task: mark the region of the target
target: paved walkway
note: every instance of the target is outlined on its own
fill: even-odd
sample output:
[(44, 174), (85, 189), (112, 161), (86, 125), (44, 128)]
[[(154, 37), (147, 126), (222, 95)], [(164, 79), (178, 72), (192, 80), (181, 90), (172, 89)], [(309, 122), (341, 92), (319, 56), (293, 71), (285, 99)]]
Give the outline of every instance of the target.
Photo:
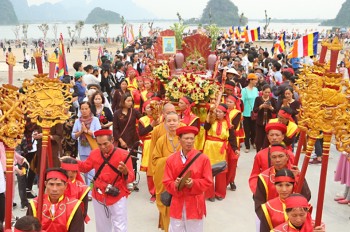
[[(250, 153), (242, 153), (239, 161), (236, 181), (237, 187), (237, 192), (228, 191), (226, 199), (222, 201), (211, 202), (207, 201), (207, 217), (204, 224), (205, 232), (212, 232), (216, 231), (225, 232), (237, 231), (250, 232), (255, 232), (255, 216), (252, 195), (249, 189), (248, 180), (255, 153), (251, 149)], [(346, 205), (340, 205), (333, 200), (335, 194), (344, 190), (345, 187), (333, 181), (334, 175), (334, 171), (338, 162), (339, 154), (332, 145), (329, 164), (325, 199), (323, 221), (326, 223), (326, 232), (345, 232), (350, 231), (350, 207)], [(136, 193), (132, 193), (128, 200), (128, 221), (129, 231), (134, 232), (144, 231), (151, 232), (157, 232), (158, 212), (155, 204), (150, 203), (145, 178), (145, 173), (141, 173), (140, 192)], [(319, 176), (321, 165), (309, 165), (307, 178), (312, 194), (311, 202), (314, 207), (313, 219), (315, 217)], [(89, 213), (91, 220), (86, 227), (86, 232), (91, 232), (95, 231), (95, 216), (90, 202), (89, 209)], [(17, 208), (13, 211), (15, 216), (20, 216), (26, 214)], [(302, 155), (299, 167), (300, 167), (304, 156)], [(17, 194), (15, 201), (20, 202)]]

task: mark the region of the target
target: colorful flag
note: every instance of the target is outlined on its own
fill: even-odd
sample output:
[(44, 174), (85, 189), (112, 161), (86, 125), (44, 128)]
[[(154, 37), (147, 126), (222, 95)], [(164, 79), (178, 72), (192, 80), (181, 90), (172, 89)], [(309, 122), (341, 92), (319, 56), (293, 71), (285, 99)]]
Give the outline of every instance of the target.
[(260, 27), (257, 28), (252, 30), (245, 30), (245, 41), (247, 42), (251, 42), (255, 41), (260, 40)]
[(316, 55), (317, 53), (317, 46), (318, 42), (319, 34), (318, 32), (314, 32), (314, 33), (306, 35), (297, 40), (295, 40), (292, 48), (291, 53), (288, 57), (291, 58), (303, 57), (308, 56)]
[(280, 34), (279, 39), (274, 45), (273, 49), (272, 47), (272, 51), (273, 55), (275, 53), (283, 53), (285, 49), (285, 32), (284, 32)]
[(97, 65), (100, 66), (102, 65), (102, 61), (101, 58), (103, 55), (102, 47), (100, 46), (98, 50)]
[(229, 29), (229, 33), (230, 35), (234, 34), (235, 28), (234, 30), (234, 26), (231, 26)]
[(59, 43), (58, 60), (58, 68), (57, 70), (59, 79), (60, 78), (64, 76), (64, 75), (68, 75), (68, 69), (65, 54), (64, 45), (63, 36), (61, 32), (60, 35)]
[(140, 40), (142, 38), (142, 34), (143, 24), (140, 24), (139, 28), (139, 32), (138, 37)]

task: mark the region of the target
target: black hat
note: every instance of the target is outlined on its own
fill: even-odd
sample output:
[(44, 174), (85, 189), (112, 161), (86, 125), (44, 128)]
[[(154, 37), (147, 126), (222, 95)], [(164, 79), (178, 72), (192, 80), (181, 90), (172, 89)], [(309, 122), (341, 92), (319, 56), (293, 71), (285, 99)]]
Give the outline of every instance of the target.
[(86, 72), (91, 69), (95, 69), (94, 68), (93, 66), (89, 64), (90, 65), (85, 66), (84, 69)]

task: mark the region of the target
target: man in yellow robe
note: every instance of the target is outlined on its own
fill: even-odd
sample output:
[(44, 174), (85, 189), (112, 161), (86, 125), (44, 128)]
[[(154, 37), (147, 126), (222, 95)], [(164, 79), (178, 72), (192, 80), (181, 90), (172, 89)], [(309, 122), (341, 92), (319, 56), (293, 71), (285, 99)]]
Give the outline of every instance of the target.
[(161, 193), (165, 191), (165, 188), (162, 182), (166, 164), (166, 160), (169, 156), (177, 151), (181, 151), (181, 147), (177, 136), (176, 135), (176, 130), (180, 124), (179, 117), (176, 112), (169, 112), (165, 117), (165, 125), (167, 132), (157, 140), (156, 145), (152, 153), (152, 161), (153, 171), (153, 178), (155, 186), (156, 192), (156, 202), (159, 212), (159, 223), (158, 227), (164, 230), (167, 232), (169, 228), (170, 220), (169, 207), (164, 206), (161, 201), (160, 198)]

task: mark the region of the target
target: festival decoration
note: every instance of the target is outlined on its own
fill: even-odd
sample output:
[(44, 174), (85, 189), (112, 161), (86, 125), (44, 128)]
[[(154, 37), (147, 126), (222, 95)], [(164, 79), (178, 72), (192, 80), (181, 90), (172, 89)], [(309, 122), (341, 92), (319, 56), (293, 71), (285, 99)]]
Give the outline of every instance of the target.
[[(342, 74), (335, 72), (338, 53), (342, 48), (341, 43), (336, 36), (332, 42), (323, 42), (321, 46), (326, 46), (331, 52), (331, 58), (330, 63), (325, 64), (323, 60), (314, 63), (314, 66), (305, 66), (301, 73), (297, 82), (298, 91), (301, 101), (302, 106), (300, 111), (298, 124), (301, 129), (305, 131), (308, 136), (306, 155), (303, 164), (297, 191), (300, 192), (303, 184), (309, 161), (316, 140), (320, 135), (320, 131), (323, 135), (323, 148), (322, 163), (316, 213), (316, 226), (321, 225), (325, 188), (327, 170), (330, 145), (332, 135), (335, 135), (337, 151), (343, 151), (350, 152), (350, 128), (348, 125), (350, 118), (349, 112), (350, 106), (350, 90), (348, 82), (344, 85)], [(323, 53), (321, 57), (324, 58), (325, 51), (323, 48)]]
[(21, 136), (23, 135), (24, 131), (25, 122), (24, 117), (25, 105), (24, 96), (18, 92), (18, 88), (14, 86), (7, 84), (0, 88), (0, 140), (4, 143), (5, 147), (6, 157), (6, 196), (5, 229), (11, 229), (12, 209), (13, 184), (14, 180), (13, 170), (14, 160), (14, 149), (21, 141)]
[(6, 55), (6, 62), (8, 65), (8, 82), (11, 86), (13, 83), (13, 68), (16, 64), (16, 57), (14, 56), (12, 52), (8, 52)]
[(163, 61), (159, 64), (161, 65), (153, 70), (153, 75), (157, 78), (164, 84), (168, 83), (169, 82), (171, 78), (170, 77), (170, 72), (168, 64), (167, 66), (167, 61)]
[(210, 98), (210, 95), (214, 94), (217, 90), (217, 85), (209, 83), (210, 81), (198, 75), (191, 73), (185, 73), (178, 76), (173, 76), (171, 80), (165, 88), (166, 90), (166, 96), (172, 101), (177, 101), (184, 96), (188, 96), (197, 104), (201, 102), (208, 102)]
[(48, 60), (49, 62), (49, 78), (52, 79), (55, 77), (56, 68), (56, 64), (58, 64), (58, 56), (54, 53), (52, 53), (49, 58)]
[[(28, 112), (28, 116), (32, 122), (42, 127), (42, 151), (40, 163), (39, 186), (44, 186), (45, 169), (48, 151), (48, 144), (50, 132), (50, 128), (59, 123), (63, 123), (70, 117), (67, 113), (72, 101), (72, 96), (70, 92), (71, 85), (62, 83), (57, 79), (52, 79), (48, 78), (47, 74), (37, 74), (33, 80), (25, 80), (23, 83), (23, 88), (26, 93), (27, 98), (26, 101)], [(38, 198), (38, 218), (41, 222), (44, 188), (40, 188)], [(52, 157), (48, 158), (52, 160)]]
[(42, 58), (42, 53), (40, 48), (38, 48), (34, 53), (34, 55), (35, 59), (38, 72), (38, 74), (42, 74), (43, 73)]

